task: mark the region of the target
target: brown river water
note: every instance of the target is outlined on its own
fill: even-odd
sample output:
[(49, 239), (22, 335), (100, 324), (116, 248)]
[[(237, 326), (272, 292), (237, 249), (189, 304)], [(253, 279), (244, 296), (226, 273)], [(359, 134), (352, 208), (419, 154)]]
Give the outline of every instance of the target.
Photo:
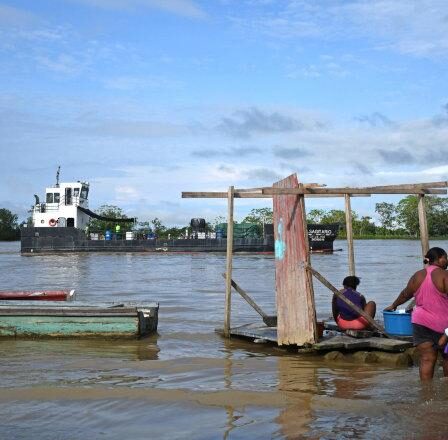
[[(18, 243), (0, 243), (0, 289), (76, 288), (78, 299), (95, 302), (114, 301), (158, 301), (160, 305), (158, 334), (138, 341), (48, 340), (0, 340), (0, 439), (249, 439), (268, 438), (289, 439), (404, 438), (427, 439), (448, 438), (448, 382), (441, 378), (440, 368), (432, 385), (420, 385), (417, 368), (395, 368), (373, 364), (358, 364), (326, 361), (321, 357), (301, 355), (240, 340), (225, 340), (213, 331), (223, 322), (225, 256), (214, 254), (83, 254), (20, 256)], [(420, 244), (416, 241), (355, 241), (357, 272), (362, 279), (360, 290), (378, 303), (379, 310), (390, 303), (404, 286), (411, 274), (422, 266)], [(273, 257), (264, 255), (242, 255), (234, 257), (234, 278), (269, 314), (275, 311)], [(344, 249), (331, 255), (313, 255), (312, 264), (337, 286), (347, 274), (347, 253), (344, 241), (337, 241), (334, 247)], [(258, 321), (257, 315), (238, 296), (233, 295), (232, 324)], [(315, 282), (318, 316), (330, 316), (331, 294)], [(448, 242), (431, 242), (448, 249)]]

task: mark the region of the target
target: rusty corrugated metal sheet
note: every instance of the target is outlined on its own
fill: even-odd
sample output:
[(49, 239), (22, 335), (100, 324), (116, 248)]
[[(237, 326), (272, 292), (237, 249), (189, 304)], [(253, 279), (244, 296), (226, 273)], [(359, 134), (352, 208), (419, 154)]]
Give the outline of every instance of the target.
[[(316, 342), (316, 330), (314, 296), (310, 280), (303, 263), (307, 263), (307, 231), (305, 218), (303, 197), (294, 195), (273, 196), (275, 252), (276, 276), (276, 294), (278, 325), (278, 345), (303, 345)], [(274, 187), (283, 188), (294, 188), (299, 186), (297, 176), (294, 174), (274, 184)]]

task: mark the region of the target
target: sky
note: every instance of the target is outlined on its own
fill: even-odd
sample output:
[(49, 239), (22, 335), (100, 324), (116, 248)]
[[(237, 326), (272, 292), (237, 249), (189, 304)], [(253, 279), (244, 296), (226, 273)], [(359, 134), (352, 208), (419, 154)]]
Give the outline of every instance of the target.
[[(331, 187), (377, 185), (448, 180), (448, 10), (446, 0), (203, 0), (0, 0), (0, 207), (8, 208), (24, 220), (36, 194), (43, 196), (45, 187), (54, 184), (57, 167), (61, 165), (61, 181), (90, 181), (90, 208), (95, 209), (104, 204), (116, 205), (143, 222), (158, 216), (166, 225), (186, 225), (191, 217), (211, 219), (227, 213), (225, 200), (181, 199), (181, 191), (226, 191), (231, 184), (238, 188), (266, 186), (296, 171), (301, 182), (317, 182)], [(352, 208), (361, 215), (374, 215), (375, 203), (385, 201), (397, 202), (397, 197), (354, 198)], [(272, 206), (270, 200), (236, 200), (236, 218), (241, 220), (252, 208)], [(307, 208), (343, 209), (343, 199), (307, 199)]]

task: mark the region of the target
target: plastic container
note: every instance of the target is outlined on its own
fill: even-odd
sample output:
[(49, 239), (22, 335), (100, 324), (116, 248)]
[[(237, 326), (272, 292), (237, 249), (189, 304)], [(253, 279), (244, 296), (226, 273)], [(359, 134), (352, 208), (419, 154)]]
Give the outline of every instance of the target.
[(403, 309), (398, 311), (383, 311), (384, 324), (386, 333), (391, 335), (404, 336), (412, 336), (413, 333), (412, 328), (411, 317), (411, 313), (406, 313)]
[(106, 230), (105, 233), (105, 240), (111, 240), (112, 238), (112, 234), (110, 230)]
[(127, 231), (125, 236), (126, 240), (134, 240), (134, 232), (132, 231)]

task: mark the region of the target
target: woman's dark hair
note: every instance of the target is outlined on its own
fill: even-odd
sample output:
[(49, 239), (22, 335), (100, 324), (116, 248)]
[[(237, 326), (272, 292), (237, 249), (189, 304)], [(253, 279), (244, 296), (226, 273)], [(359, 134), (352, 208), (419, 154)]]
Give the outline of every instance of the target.
[(358, 288), (357, 287), (360, 283), (360, 278), (359, 278), (355, 276), (346, 276), (343, 281), (343, 285), (344, 287), (348, 287), (354, 289)]
[(424, 264), (430, 264), (434, 262), (440, 258), (444, 256), (448, 256), (445, 250), (439, 247), (432, 247), (426, 254), (424, 260), (423, 259)]

